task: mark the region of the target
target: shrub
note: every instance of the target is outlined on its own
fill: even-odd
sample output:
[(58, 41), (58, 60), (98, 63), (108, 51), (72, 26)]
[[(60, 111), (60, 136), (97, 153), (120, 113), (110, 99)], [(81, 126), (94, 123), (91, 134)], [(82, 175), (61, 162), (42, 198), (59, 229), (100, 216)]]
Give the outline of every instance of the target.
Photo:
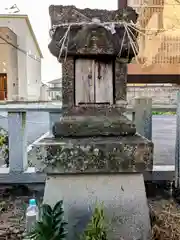
[(176, 115), (176, 112), (162, 112), (152, 111), (152, 115)]
[(98, 207), (97, 203), (91, 220), (83, 234), (81, 239), (84, 240), (107, 240), (107, 232), (106, 225), (105, 221), (104, 210), (102, 205), (99, 205)]
[(64, 220), (64, 212), (62, 206), (64, 201), (60, 201), (56, 203), (56, 204), (53, 209), (48, 204), (44, 204), (40, 207), (40, 211), (39, 215), (40, 219), (35, 225), (32, 231), (26, 236), (28, 240), (32, 239), (33, 240), (64, 240), (66, 237), (67, 233), (65, 229), (66, 224), (67, 224)]
[(5, 160), (4, 161), (4, 162), (7, 166), (8, 168), (9, 166), (9, 153), (8, 142), (8, 138), (7, 131), (3, 130), (5, 129), (0, 128), (0, 158)]

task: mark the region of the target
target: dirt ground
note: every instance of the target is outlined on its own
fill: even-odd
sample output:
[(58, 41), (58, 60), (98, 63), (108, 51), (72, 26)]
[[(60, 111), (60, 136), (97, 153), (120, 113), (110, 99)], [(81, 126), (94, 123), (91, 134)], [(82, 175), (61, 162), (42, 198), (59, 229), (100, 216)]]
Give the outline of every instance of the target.
[[(25, 226), (25, 212), (28, 203), (28, 199), (33, 196), (34, 193), (23, 187), (21, 188), (11, 187), (13, 188), (0, 189), (0, 240), (23, 240), (23, 234)], [(152, 240), (180, 240), (180, 206), (175, 201), (171, 199), (172, 200), (148, 200), (150, 211), (151, 220), (152, 226)], [(43, 198), (38, 197), (40, 202)]]
[[(20, 188), (14, 187), (10, 187), (12, 188), (0, 189), (0, 240), (22, 240), (23, 238), (25, 226), (25, 212), (27, 208), (28, 204), (29, 198), (35, 197), (35, 193), (31, 191), (25, 187)], [(38, 197), (40, 202), (42, 200)], [(37, 200), (37, 195), (36, 198)]]
[(180, 205), (176, 203), (173, 199), (168, 200), (150, 201), (149, 200), (149, 205), (150, 209), (152, 226), (152, 240), (180, 240)]

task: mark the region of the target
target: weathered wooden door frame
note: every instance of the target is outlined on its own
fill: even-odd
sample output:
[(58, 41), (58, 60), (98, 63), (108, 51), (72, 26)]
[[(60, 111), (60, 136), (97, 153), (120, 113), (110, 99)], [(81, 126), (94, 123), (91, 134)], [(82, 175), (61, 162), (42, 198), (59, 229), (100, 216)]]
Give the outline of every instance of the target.
[[(88, 88), (92, 86), (92, 92), (90, 89), (90, 96), (88, 93), (88, 100), (81, 103), (81, 102), (77, 100), (77, 96), (83, 95), (82, 94), (82, 90), (81, 88), (78, 94), (77, 90), (78, 91), (76, 79), (78, 79), (79, 75), (82, 75), (77, 73), (80, 72), (78, 71), (83, 72), (83, 70), (86, 75), (86, 64), (84, 69), (80, 62), (77, 60), (83, 60), (82, 58), (78, 58), (80, 59), (74, 59), (74, 77), (75, 75), (74, 82), (74, 103), (77, 107), (80, 104), (109, 104), (114, 104), (114, 99), (115, 93), (114, 84), (114, 61), (108, 61), (106, 66), (102, 69), (101, 70), (101, 65), (98, 63), (106, 64), (103, 60), (99, 61), (95, 59), (84, 59), (90, 67), (88, 68), (90, 69), (88, 75), (90, 75), (90, 77), (87, 82), (91, 81), (90, 82), (90, 85), (88, 82)], [(98, 95), (101, 98), (104, 93), (104, 97), (104, 98), (108, 97), (108, 101), (98, 100), (97, 101)], [(103, 88), (102, 82), (104, 77), (104, 81), (106, 81), (106, 88), (107, 89)], [(104, 90), (101, 94), (101, 88), (106, 91), (104, 92)], [(103, 69), (105, 71), (103, 75), (102, 73)], [(100, 92), (98, 94), (98, 88)], [(111, 79), (111, 82), (108, 80)], [(109, 71), (107, 70), (109, 67)], [(99, 79), (99, 81), (96, 80)], [(80, 70), (77, 69), (79, 68)], [(86, 86), (86, 81), (85, 84)]]
[(0, 80), (3, 82), (0, 84), (2, 87), (2, 89), (0, 89), (0, 95), (3, 97), (0, 97), (1, 99), (0, 100), (5, 100), (7, 97), (8, 92), (6, 91), (8, 91), (7, 88), (7, 74), (5, 73), (0, 73)]

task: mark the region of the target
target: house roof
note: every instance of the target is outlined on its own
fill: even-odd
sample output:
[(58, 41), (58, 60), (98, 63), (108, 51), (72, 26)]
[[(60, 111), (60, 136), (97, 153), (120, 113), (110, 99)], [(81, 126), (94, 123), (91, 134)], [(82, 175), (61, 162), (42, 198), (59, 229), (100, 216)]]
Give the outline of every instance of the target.
[(62, 82), (62, 78), (57, 78), (59, 79), (56, 79), (48, 81), (48, 84), (52, 84), (61, 83)]
[(29, 15), (15, 14), (0, 14), (0, 18), (14, 18), (25, 19), (28, 26), (30, 32), (35, 44), (41, 58), (43, 58), (43, 54), (42, 53), (38, 42), (34, 32), (28, 16)]

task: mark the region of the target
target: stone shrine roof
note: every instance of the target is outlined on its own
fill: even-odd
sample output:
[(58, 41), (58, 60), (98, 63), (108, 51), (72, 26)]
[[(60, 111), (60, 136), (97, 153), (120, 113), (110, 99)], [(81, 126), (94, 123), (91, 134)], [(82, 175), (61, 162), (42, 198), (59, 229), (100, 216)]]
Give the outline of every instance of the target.
[(49, 45), (50, 52), (61, 61), (66, 56), (93, 56), (98, 57), (105, 56), (117, 57), (122, 60), (123, 58), (127, 62), (131, 61), (137, 52), (138, 51), (137, 47), (134, 47), (137, 35), (135, 24), (137, 19), (137, 15), (134, 9), (128, 7), (125, 9), (111, 11), (95, 9), (79, 9), (74, 6), (57, 6), (51, 5), (49, 9), (52, 27), (50, 33), (52, 40)]
[(49, 8), (49, 12), (51, 19), (51, 24), (52, 26), (64, 23), (83, 22), (91, 22), (93, 18), (97, 18), (102, 22), (112, 22), (120, 20), (132, 21), (135, 23), (137, 20), (138, 14), (131, 7), (127, 7), (126, 9), (115, 10), (95, 9), (86, 8), (84, 9), (79, 9), (72, 5), (68, 6), (58, 5), (51, 5)]

